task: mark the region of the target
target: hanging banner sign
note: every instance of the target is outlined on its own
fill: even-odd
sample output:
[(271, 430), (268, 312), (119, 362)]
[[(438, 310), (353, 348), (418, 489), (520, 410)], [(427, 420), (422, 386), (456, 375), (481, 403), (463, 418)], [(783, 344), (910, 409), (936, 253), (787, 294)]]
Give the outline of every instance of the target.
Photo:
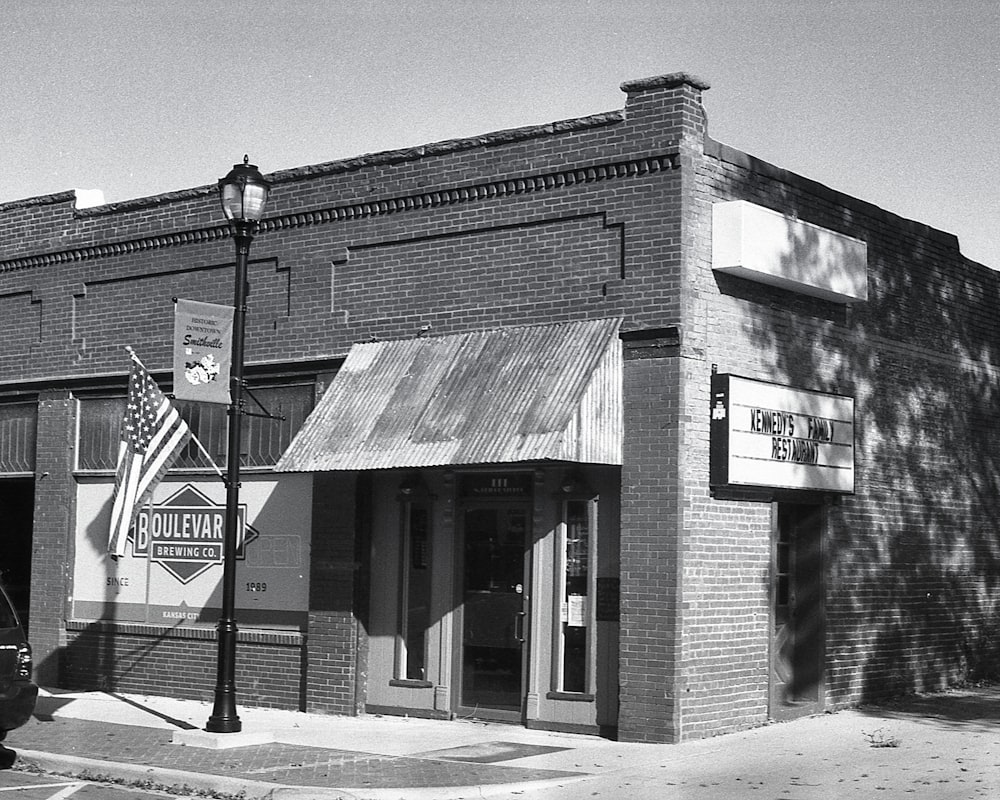
[(854, 398), (810, 391), (724, 374), (712, 375), (710, 433), (710, 485), (716, 488), (734, 486), (800, 489), (851, 494), (855, 491)]
[(173, 379), (174, 395), (177, 399), (222, 404), (230, 404), (230, 377), (234, 307), (179, 299), (175, 303)]

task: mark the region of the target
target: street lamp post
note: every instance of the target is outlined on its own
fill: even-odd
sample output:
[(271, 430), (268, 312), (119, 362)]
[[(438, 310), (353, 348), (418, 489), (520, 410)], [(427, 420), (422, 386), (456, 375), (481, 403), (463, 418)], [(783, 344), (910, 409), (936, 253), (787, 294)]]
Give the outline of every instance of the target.
[(238, 733), (242, 727), (236, 708), (235, 667), (237, 628), (235, 617), (236, 560), (239, 517), (241, 424), (244, 411), (243, 388), (245, 320), (248, 289), (247, 269), (250, 246), (264, 210), (270, 186), (254, 165), (249, 164), (245, 155), (243, 164), (238, 164), (218, 183), (223, 211), (230, 225), (236, 248), (236, 263), (231, 371), (231, 394), (228, 412), (228, 434), (225, 523), (223, 547), (223, 587), (222, 610), (218, 625), (218, 648), (217, 677), (213, 711), (206, 725), (206, 731), (218, 733)]

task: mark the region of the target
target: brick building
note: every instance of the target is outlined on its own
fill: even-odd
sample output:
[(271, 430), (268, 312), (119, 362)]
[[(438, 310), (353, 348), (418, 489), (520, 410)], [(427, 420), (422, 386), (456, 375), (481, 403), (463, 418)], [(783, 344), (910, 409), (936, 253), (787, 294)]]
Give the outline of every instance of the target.
[[(624, 110), (275, 173), (267, 215), (251, 251), (246, 379), (263, 406), (285, 419), (247, 418), (242, 493), (246, 538), (238, 564), (238, 703), (322, 712), (476, 716), (645, 741), (680, 741), (908, 691), (935, 689), (996, 668), (999, 568), (996, 425), (1000, 284), (996, 273), (963, 257), (954, 238), (738, 152), (707, 137), (700, 79), (677, 74), (626, 83)], [(5, 528), (4, 578), (28, 619), (43, 684), (209, 698), (213, 687), (221, 570), (209, 533), (225, 495), (222, 482), (191, 447), (142, 512), (126, 556), (113, 562), (105, 551), (130, 344), (169, 392), (175, 298), (231, 304), (233, 246), (213, 186), (80, 210), (71, 192), (0, 204), (0, 517)], [(224, 452), (225, 407), (180, 402), (180, 409), (211, 454)]]

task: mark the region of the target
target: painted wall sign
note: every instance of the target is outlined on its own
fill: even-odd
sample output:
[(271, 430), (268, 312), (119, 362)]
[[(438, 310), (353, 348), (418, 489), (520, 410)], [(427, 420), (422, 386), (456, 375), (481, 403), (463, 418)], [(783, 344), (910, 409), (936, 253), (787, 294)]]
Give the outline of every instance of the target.
[(174, 396), (178, 399), (223, 404), (230, 404), (230, 375), (234, 308), (229, 306), (179, 299), (175, 302), (173, 378)]
[[(214, 626), (219, 619), (222, 597), (222, 537), (224, 529), (225, 487), (217, 478), (198, 481), (163, 481), (154, 492), (152, 505), (140, 511), (125, 555), (116, 561), (107, 556), (105, 540), (114, 482), (110, 479), (79, 483), (77, 491), (77, 521), (72, 604), (74, 620), (109, 620), (172, 626)], [(311, 528), (311, 487), (308, 475), (242, 476), (239, 516), (243, 537), (237, 552), (236, 617), (241, 628), (304, 629), (308, 605), (308, 574)]]
[(713, 487), (736, 486), (802, 489), (842, 493), (854, 493), (854, 398), (805, 390), (726, 374), (712, 375), (710, 419), (711, 443), (710, 483)]
[[(133, 555), (147, 557), (151, 561), (159, 564), (184, 585), (214, 565), (221, 565), (225, 524), (225, 507), (217, 505), (191, 485), (185, 485), (160, 504), (143, 508), (139, 513), (133, 528)], [(238, 506), (237, 560), (244, 560), (247, 546), (260, 535), (253, 527), (246, 525), (246, 504)]]

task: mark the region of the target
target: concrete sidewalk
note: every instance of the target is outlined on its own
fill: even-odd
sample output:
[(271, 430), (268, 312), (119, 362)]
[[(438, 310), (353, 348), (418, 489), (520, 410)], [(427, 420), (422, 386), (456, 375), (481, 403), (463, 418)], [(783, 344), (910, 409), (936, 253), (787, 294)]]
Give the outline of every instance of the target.
[(43, 691), (33, 721), (10, 735), (4, 745), (17, 754), (16, 766), (132, 784), (182, 788), (225, 796), (295, 800), (334, 798), (374, 800), (441, 800), (484, 797), (559, 800), (582, 797), (719, 800), (752, 796), (808, 800), (812, 798), (922, 798), (945, 800), (1000, 796), (1000, 688), (986, 687), (911, 698), (888, 705), (845, 711), (679, 745), (627, 744), (586, 736), (530, 730), (517, 726), (466, 721), (447, 722), (398, 717), (337, 717), (240, 707), (243, 733), (211, 735), (201, 731), (211, 711), (210, 704), (134, 695)]

